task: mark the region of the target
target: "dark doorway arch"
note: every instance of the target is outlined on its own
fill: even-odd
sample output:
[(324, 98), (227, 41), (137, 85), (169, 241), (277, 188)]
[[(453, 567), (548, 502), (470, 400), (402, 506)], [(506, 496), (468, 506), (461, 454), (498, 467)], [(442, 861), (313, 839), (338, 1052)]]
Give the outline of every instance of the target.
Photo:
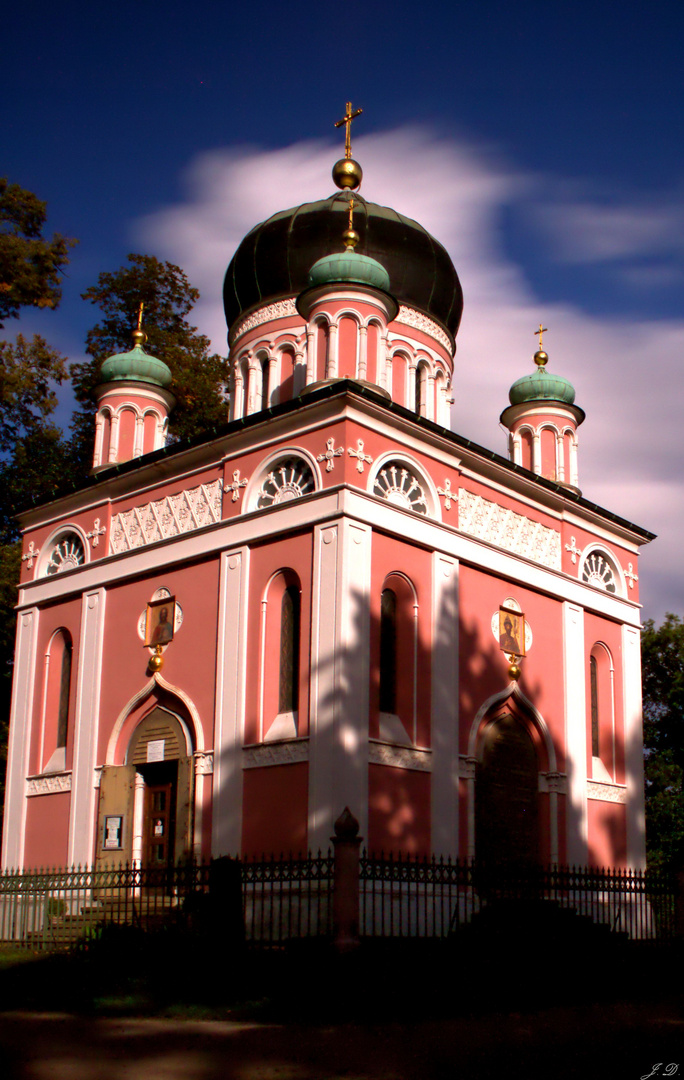
[(530, 866), (539, 863), (540, 845), (538, 776), (539, 768), (536, 748), (525, 723), (510, 712), (506, 712), (489, 723), (484, 729), (476, 773), (475, 808), (476, 836), (476, 860), (486, 866)]

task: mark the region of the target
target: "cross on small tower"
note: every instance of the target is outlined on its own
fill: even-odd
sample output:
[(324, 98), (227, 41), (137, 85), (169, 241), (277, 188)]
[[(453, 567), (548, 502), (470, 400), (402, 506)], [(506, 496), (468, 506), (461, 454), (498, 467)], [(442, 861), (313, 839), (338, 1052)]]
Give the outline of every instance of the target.
[(373, 460), (371, 456), (364, 453), (364, 444), (363, 440), (357, 439), (357, 449), (349, 448), (348, 452), (351, 457), (357, 458), (357, 470), (359, 473), (363, 473), (365, 463), (371, 464)]
[(548, 328), (544, 328), (541, 321), (538, 328), (534, 333), (534, 334), (539, 336), (539, 350), (543, 352), (543, 333), (548, 332)]
[(142, 320), (143, 316), (144, 302), (141, 301), (139, 305), (138, 319), (137, 326), (137, 330), (140, 331), (142, 330)]
[(352, 102), (346, 103), (346, 114), (342, 119), (336, 122), (334, 126), (338, 128), (344, 125), (346, 129), (345, 136), (345, 158), (350, 160), (352, 156), (351, 147), (351, 122), (360, 115), (363, 110), (359, 108), (352, 112)]

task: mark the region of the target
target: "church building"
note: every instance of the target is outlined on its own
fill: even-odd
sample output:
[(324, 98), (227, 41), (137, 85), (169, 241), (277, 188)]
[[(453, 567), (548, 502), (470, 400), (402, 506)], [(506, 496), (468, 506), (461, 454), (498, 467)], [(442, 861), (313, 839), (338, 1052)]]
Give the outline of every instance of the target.
[(360, 196), (361, 168), (351, 155), (349, 105), (345, 157), (334, 166), (335, 194), (276, 214), (246, 235), (229, 264), (223, 288), (231, 367), (228, 422), (204, 442), (167, 443), (174, 403), (172, 375), (164, 360), (148, 356), (140, 323), (130, 350), (103, 363), (94, 424), (93, 473), (81, 488), (19, 514), (24, 533), (2, 856), (3, 867), (109, 866), (132, 861), (158, 866), (189, 857), (326, 850), (342, 808), (350, 807), (369, 850), (547, 863), (641, 868), (645, 863), (640, 668), (639, 549), (653, 534), (590, 502), (580, 491), (579, 429), (585, 417), (569, 381), (554, 370), (542, 342), (526, 372), (524, 357), (500, 420), (510, 434), (507, 458), (452, 433), (449, 420), (469, 407), (459, 392), (456, 337), (464, 304), (460, 281), (447, 251), (420, 224)]

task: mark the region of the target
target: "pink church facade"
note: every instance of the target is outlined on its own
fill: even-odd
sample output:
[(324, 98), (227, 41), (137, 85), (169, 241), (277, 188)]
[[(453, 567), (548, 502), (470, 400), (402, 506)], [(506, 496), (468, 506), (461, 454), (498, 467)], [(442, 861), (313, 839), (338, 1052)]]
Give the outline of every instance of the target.
[[(453, 266), (450, 299), (439, 306), (414, 294), (411, 282), (385, 288), (365, 272), (334, 271), (330, 280), (285, 281), (240, 299), (239, 252), (227, 273), (238, 300), (227, 303), (232, 367), (229, 420), (223, 432), (202, 444), (163, 446), (171, 393), (125, 364), (112, 367), (99, 399), (93, 477), (82, 489), (21, 514), (24, 536), (2, 859), (5, 868), (143, 862), (327, 848), (337, 816), (348, 805), (369, 848), (379, 851), (636, 867), (645, 865), (637, 553), (652, 534), (592, 504), (579, 494), (577, 427), (584, 417), (559, 381), (544, 398), (537, 383), (502, 415), (511, 433), (509, 460), (462, 439), (448, 430), (458, 318)], [(499, 608), (524, 614), (528, 634), (518, 680), (499, 641)], [(161, 668), (145, 643), (147, 604), (166, 599), (173, 612), (173, 639), (161, 646)]]

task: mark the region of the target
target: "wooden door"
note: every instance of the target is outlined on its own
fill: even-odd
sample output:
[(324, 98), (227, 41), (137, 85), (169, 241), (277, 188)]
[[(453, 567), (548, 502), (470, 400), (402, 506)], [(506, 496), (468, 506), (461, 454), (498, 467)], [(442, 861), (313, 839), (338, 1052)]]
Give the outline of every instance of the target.
[(486, 730), (483, 752), (476, 774), (476, 857), (479, 862), (492, 868), (507, 866), (529, 866), (539, 863), (538, 761), (534, 744), (523, 723), (508, 713), (490, 724)]
[(152, 869), (166, 868), (173, 864), (174, 854), (175, 783), (171, 782), (146, 784), (143, 836), (143, 865)]

